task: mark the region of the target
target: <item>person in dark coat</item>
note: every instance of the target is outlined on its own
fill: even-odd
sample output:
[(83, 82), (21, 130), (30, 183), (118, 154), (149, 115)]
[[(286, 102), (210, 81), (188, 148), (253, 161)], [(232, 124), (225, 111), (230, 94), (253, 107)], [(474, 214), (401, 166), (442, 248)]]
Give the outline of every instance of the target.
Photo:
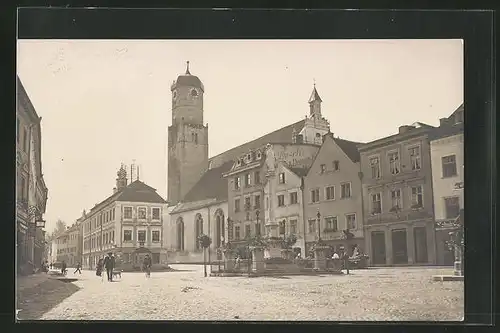
[(64, 276), (66, 273), (67, 269), (67, 265), (65, 261), (63, 259), (61, 267), (61, 272)]
[(112, 252), (109, 252), (107, 256), (104, 259), (104, 266), (106, 269), (107, 273), (108, 281), (112, 282), (112, 276), (113, 270), (115, 266), (115, 259), (113, 255), (112, 257)]
[(96, 274), (97, 276), (101, 276), (102, 275), (103, 265), (103, 260), (101, 257), (98, 262), (96, 266)]

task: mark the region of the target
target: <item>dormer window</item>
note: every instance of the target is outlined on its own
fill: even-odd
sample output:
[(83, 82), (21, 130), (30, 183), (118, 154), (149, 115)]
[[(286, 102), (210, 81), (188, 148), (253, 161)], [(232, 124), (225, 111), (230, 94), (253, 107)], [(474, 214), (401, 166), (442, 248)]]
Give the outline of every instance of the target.
[(335, 171), (339, 171), (339, 162), (340, 161), (336, 160), (334, 161), (333, 162), (333, 170)]
[(252, 154), (250, 153), (248, 153), (246, 157), (248, 162), (251, 162), (252, 160)]
[(241, 161), (239, 158), (236, 162), (236, 166), (238, 167), (241, 166)]
[(256, 154), (256, 159), (259, 160), (261, 159), (262, 155), (260, 151), (259, 150)]
[(320, 133), (316, 133), (316, 138), (321, 138), (321, 134)]

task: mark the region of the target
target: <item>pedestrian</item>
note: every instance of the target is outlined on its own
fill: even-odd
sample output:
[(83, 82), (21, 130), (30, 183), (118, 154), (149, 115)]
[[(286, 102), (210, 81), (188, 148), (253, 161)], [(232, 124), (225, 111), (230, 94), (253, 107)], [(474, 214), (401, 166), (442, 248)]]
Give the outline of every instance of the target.
[(78, 271), (80, 275), (81, 273), (81, 265), (79, 261), (76, 265), (76, 271), (75, 269), (74, 273), (75, 275)]
[(54, 268), (53, 267), (53, 263), (51, 261), (50, 265), (50, 269)]
[(67, 265), (65, 261), (63, 259), (61, 267), (61, 273), (64, 275), (66, 275), (67, 271)]
[(104, 266), (106, 269), (107, 273), (108, 281), (112, 282), (112, 276), (113, 270), (115, 266), (115, 259), (112, 255), (112, 252), (108, 252), (108, 254), (104, 259), (104, 263), (103, 261)]
[(103, 264), (103, 260), (101, 257), (98, 262), (96, 266), (96, 275), (98, 276), (102, 276)]
[(148, 254), (146, 254), (143, 263), (143, 269), (146, 273), (146, 277), (150, 277), (151, 267), (151, 259)]
[(332, 259), (339, 259), (339, 256), (337, 252), (335, 250), (332, 257)]

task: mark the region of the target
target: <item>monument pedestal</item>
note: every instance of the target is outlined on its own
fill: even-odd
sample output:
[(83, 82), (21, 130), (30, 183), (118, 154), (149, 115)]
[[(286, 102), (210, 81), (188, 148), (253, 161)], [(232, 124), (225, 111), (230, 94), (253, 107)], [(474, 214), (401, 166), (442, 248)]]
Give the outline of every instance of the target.
[(266, 259), (273, 258), (281, 258), (282, 243), (281, 239), (274, 239), (270, 238), (268, 239), (267, 240), (268, 246), (265, 251), (264, 256)]
[(234, 270), (235, 252), (235, 251), (231, 249), (227, 249), (223, 251), (224, 266), (224, 270), (226, 271), (230, 271)]
[(281, 249), (281, 257), (286, 260), (293, 260), (293, 251), (290, 249)]
[(252, 272), (256, 273), (260, 273), (264, 272), (265, 268), (264, 261), (264, 248), (260, 246), (250, 246), (250, 250), (252, 255)]
[(326, 270), (326, 265), (327, 267), (326, 260), (326, 251), (329, 250), (329, 247), (321, 244), (316, 244), (313, 249), (314, 257), (314, 270), (318, 270), (322, 271)]

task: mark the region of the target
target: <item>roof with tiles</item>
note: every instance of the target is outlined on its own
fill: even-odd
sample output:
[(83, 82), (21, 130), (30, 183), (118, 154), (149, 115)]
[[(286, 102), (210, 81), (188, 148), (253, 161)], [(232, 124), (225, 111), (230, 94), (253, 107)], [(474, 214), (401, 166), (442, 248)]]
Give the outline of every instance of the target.
[(225, 152), (210, 158), (211, 163), (213, 163), (217, 166), (206, 171), (201, 178), (187, 194), (183, 199), (181, 203), (196, 202), (208, 199), (216, 199), (216, 201), (224, 201), (228, 199), (227, 179), (223, 178), (223, 174), (231, 170), (235, 159), (253, 149), (256, 149), (268, 143), (277, 141), (282, 142), (287, 142), (292, 143), (293, 131), (299, 132), (303, 129), (305, 120), (302, 120), (272, 132), (254, 140), (231, 149)]
[(277, 142), (292, 143), (292, 138), (294, 130), (298, 134), (303, 128), (306, 120), (302, 120), (295, 123), (289, 125), (277, 130), (251, 141), (238, 146), (218, 155), (211, 157), (209, 160), (215, 164), (220, 165), (224, 163), (229, 161), (233, 161), (241, 155), (242, 155), (253, 149), (266, 145), (268, 143)]
[(358, 148), (358, 146), (363, 144), (364, 143), (350, 141), (338, 138), (333, 138), (334, 142), (338, 145), (351, 160), (355, 163), (360, 161), (360, 154)]
[(164, 199), (157, 193), (155, 189), (138, 180), (136, 180), (127, 186), (113, 194), (101, 202), (97, 204), (90, 210), (89, 215), (97, 211), (102, 207), (112, 202), (119, 201), (135, 202), (154, 203), (166, 203), (165, 199)]

